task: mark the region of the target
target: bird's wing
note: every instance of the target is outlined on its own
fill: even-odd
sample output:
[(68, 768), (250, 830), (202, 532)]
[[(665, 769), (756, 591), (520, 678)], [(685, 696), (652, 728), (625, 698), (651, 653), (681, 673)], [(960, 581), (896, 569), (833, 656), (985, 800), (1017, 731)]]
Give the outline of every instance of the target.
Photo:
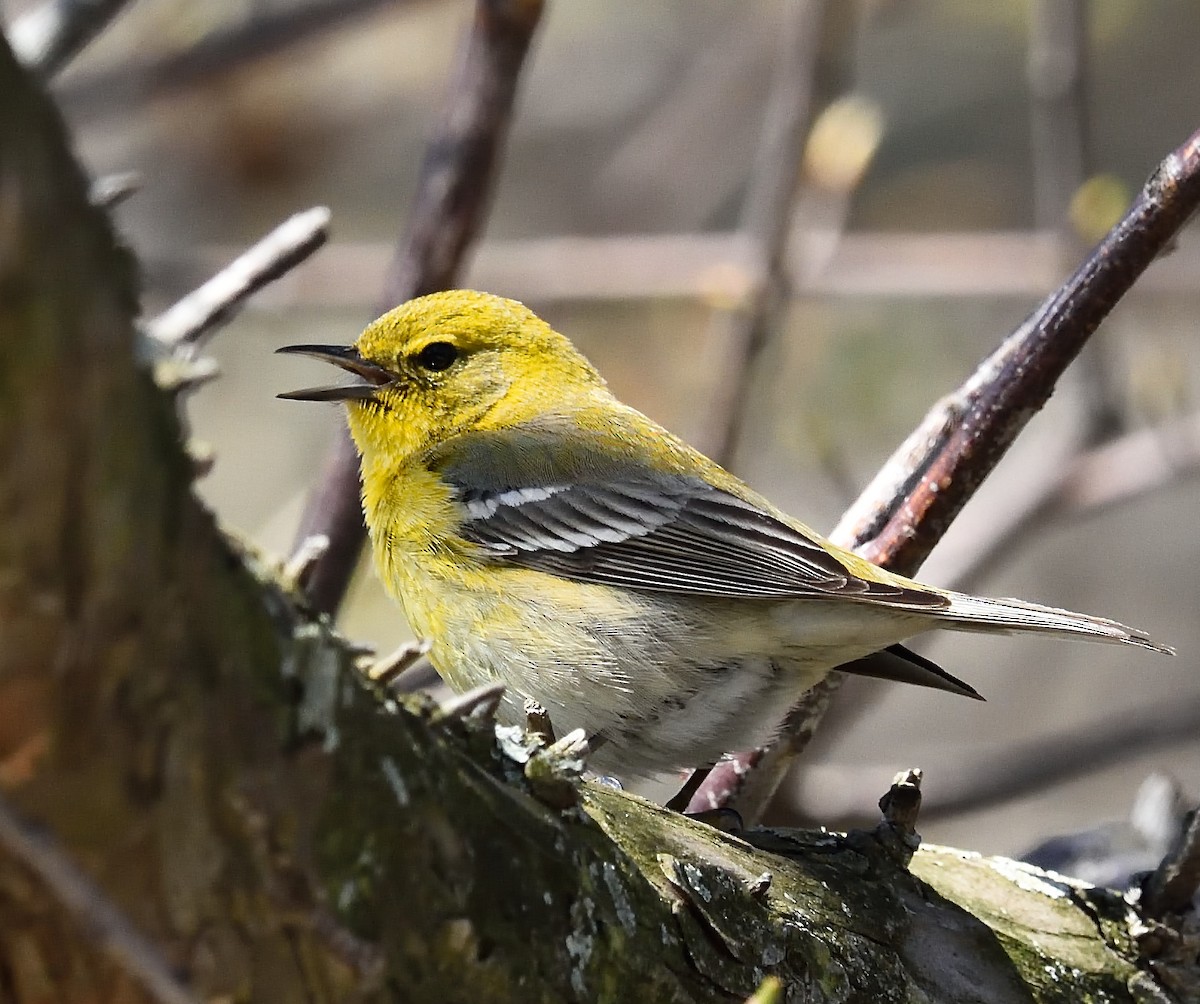
[(456, 479), (453, 464), (440, 472), (453, 487), (465, 522), (461, 532), (495, 560), (551, 573), (572, 580), (639, 590), (737, 598), (838, 597), (922, 609), (945, 607), (947, 601), (939, 594), (857, 577), (814, 539), (761, 508), (695, 477), (632, 469), (626, 464), (620, 475), (582, 482), (539, 477), (532, 484), (505, 484), (485, 489)]

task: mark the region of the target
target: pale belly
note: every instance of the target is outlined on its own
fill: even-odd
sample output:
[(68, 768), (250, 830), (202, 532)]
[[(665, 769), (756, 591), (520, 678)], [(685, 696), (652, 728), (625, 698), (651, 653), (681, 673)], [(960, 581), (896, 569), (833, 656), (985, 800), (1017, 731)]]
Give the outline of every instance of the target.
[(498, 679), (507, 685), (500, 718), (508, 724), (523, 724), (523, 702), (530, 697), (546, 706), (559, 736), (580, 726), (597, 742), (588, 765), (598, 772), (630, 778), (712, 763), (724, 752), (753, 748), (767, 741), (792, 704), (836, 665), (878, 650), (921, 630), (926, 624), (913, 616), (850, 602), (724, 600), (659, 593), (634, 593), (601, 586), (566, 583), (553, 576), (522, 569), (501, 570), (501, 587), (479, 594), (461, 581), (435, 580), (417, 570), (399, 595), (415, 631), (432, 642), (431, 659), (444, 678), (458, 691)]

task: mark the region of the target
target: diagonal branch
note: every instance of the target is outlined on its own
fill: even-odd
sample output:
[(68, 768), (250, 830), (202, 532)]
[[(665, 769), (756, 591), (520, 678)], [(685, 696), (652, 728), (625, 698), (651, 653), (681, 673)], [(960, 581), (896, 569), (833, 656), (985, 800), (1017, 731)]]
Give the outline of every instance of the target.
[(741, 231), (756, 243), (762, 272), (743, 304), (718, 320), (718, 341), (730, 357), (723, 368), (727, 375), (718, 385), (710, 409), (712, 430), (699, 445), (721, 464), (728, 464), (739, 436), (742, 415), (757, 361), (790, 291), (785, 256), (800, 184), (801, 166), (814, 105), (825, 4), (819, 0), (800, 0), (789, 17), (766, 112), (763, 131), (755, 157), (741, 218)]
[(158, 948), (136, 930), (128, 918), (104, 892), (51, 839), (24, 820), (0, 796), (0, 850), (23, 865), (39, 879), (84, 931), (97, 942), (106, 954), (145, 991), (148, 998), (156, 1004), (197, 1004), (198, 1000), (172, 973)]
[(197, 346), (221, 325), (230, 321), (253, 293), (296, 267), (327, 241), (330, 212), (326, 207), (314, 207), (285, 221), (206, 282), (145, 325), (146, 334), (165, 347)]
[[(1056, 382), (1104, 318), (1150, 264), (1166, 248), (1200, 204), (1200, 135), (1198, 131), (1159, 164), (1126, 214), (1063, 285), (987, 358), (958, 390), (938, 403), (887, 463), (834, 530), (832, 539), (882, 566), (913, 574), (1025, 425), (1049, 398)], [(734, 805), (751, 820), (763, 809), (792, 760), (807, 746), (841, 681), (834, 673), (808, 692), (789, 716), (772, 751), (739, 754), (715, 770), (690, 803), (694, 809)], [(764, 758), (772, 765), (770, 784), (754, 780)]]
[(47, 0), (16, 20), (9, 30), (10, 43), (21, 62), (45, 79), (52, 77), (92, 41), (127, 4), (129, 0)]
[[(408, 231), (393, 262), (384, 292), (384, 309), (419, 295), (450, 287), (458, 277), (467, 249), (481, 231), (511, 118), (520, 72), (542, 10), (542, 0), (478, 0), (442, 117), (427, 148)], [(343, 431), (324, 463), (319, 482), (309, 498), (296, 540), (297, 547), (314, 534), (327, 537), (330, 545), (310, 571), (307, 594), (315, 609), (332, 613), (340, 606), (366, 535), (359, 503), (358, 458), (347, 433)]]

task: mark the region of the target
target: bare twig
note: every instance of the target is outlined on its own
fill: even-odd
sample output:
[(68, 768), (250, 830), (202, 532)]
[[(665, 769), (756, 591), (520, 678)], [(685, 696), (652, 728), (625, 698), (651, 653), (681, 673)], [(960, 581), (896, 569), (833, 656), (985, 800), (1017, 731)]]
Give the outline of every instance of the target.
[[(467, 248), (481, 228), (511, 116), (521, 67), (542, 12), (542, 0), (477, 0), (473, 22), (465, 40), (442, 118), (428, 147), (407, 232), (390, 270), (383, 305), (385, 309), (412, 297), (450, 287), (460, 271)], [(321, 533), (330, 539), (330, 548), (314, 570), (309, 583), (308, 599), (317, 610), (332, 612), (340, 605), (365, 537), (359, 500), (358, 458), (347, 433), (343, 432), (325, 463), (319, 481), (307, 503), (296, 541)]]
[(430, 650), (430, 643), (425, 640), (404, 643), (386, 657), (377, 660), (365, 656), (359, 668), (372, 682), (380, 684), (397, 693), (397, 680), (405, 671), (410, 669), (420, 661)]
[(83, 49), (127, 4), (129, 0), (46, 0), (41, 5), (18, 18), (8, 30), (9, 42), (20, 61), (44, 78), (52, 77)]
[(290, 589), (302, 592), (305, 584), (313, 566), (328, 547), (329, 543), (328, 539), (318, 535), (307, 539), (295, 550), (284, 564), (281, 573), (282, 582)]
[(547, 709), (538, 702), (532, 699), (526, 699), (523, 706), (526, 722), (526, 732), (531, 736), (537, 737), (541, 742), (543, 746), (549, 747), (556, 742), (556, 738), (553, 725)]
[(62, 97), (77, 118), (84, 121), (111, 111), (118, 97), (123, 98), (122, 114), (128, 114), (127, 101), (155, 97), (195, 85), (282, 51), (385, 8), (396, 8), (406, 0), (306, 0), (284, 4), (253, 4), (249, 16), (220, 24), (181, 50), (144, 56), (135, 52), (115, 65), (81, 75), (63, 84)]
[(718, 319), (719, 331), (715, 336), (728, 358), (709, 409), (713, 430), (703, 436), (700, 445), (719, 462), (728, 464), (739, 433), (740, 420), (756, 361), (789, 291), (784, 263), (786, 247), (800, 182), (800, 169), (811, 116), (819, 60), (821, 25), (825, 9), (824, 0), (799, 0), (789, 18), (766, 111), (763, 133), (756, 153), (742, 214), (741, 229), (755, 242), (760, 260), (760, 277), (738, 308)]
[(1031, 11), (1027, 74), (1033, 99), (1031, 109), (1031, 149), (1033, 166), (1035, 219), (1042, 228), (1061, 228), (1066, 220), (1071, 199), (1087, 172), (1088, 125), (1086, 103), (1086, 33), (1087, 13), (1085, 0), (1036, 0)]
[(504, 694), (505, 687), (502, 682), (494, 681), (476, 687), (464, 693), (454, 696), (442, 704), (435, 710), (432, 720), (439, 723), (449, 721), (468, 719), (488, 720), (494, 717)]
[(165, 346), (198, 345), (218, 327), (232, 319), (249, 296), (265, 285), (294, 268), (324, 244), (328, 237), (329, 211), (326, 207), (316, 207), (292, 217), (276, 228), (207, 282), (145, 325), (146, 334)]
[[(906, 573), (914, 572), (1027, 422), (1047, 400), (1057, 380), (1105, 316), (1200, 206), (1200, 131), (1161, 162), (1125, 216), (1085, 260), (1072, 277), (987, 359), (960, 389), (939, 403), (884, 467), (830, 536), (878, 564)], [(793, 712), (781, 740), (793, 757), (808, 743), (841, 680), (833, 673), (808, 693)], [(693, 801), (702, 806), (734, 804), (747, 776), (747, 764), (735, 762), (718, 765)]]
[(960, 589), (969, 589), (996, 567), (1003, 558), (1011, 555), (1015, 545), (1053, 524), (1087, 515), (1143, 497), (1146, 493), (1200, 475), (1200, 415), (1192, 415), (1152, 428), (1132, 432), (1084, 452), (1060, 467), (1057, 476), (1046, 477), (1038, 491), (994, 516), (982, 532), (948, 554), (938, 551), (939, 581)]
[(911, 768), (894, 775), (890, 788), (877, 802), (883, 817), (871, 830), (850, 830), (845, 837), (849, 845), (868, 854), (881, 852), (901, 867), (907, 867), (920, 844), (920, 834), (915, 830), (922, 803), (921, 783), (924, 776), (919, 768)]
[(915, 827), (922, 803), (921, 784), (923, 777), (922, 771), (918, 768), (912, 768), (896, 774), (889, 790), (879, 800), (879, 807), (884, 816), (884, 822), (906, 835), (916, 835)]
[[(1071, 203), (1092, 170), (1087, 102), (1087, 45), (1089, 12), (1086, 0), (1036, 0), (1032, 7), (1027, 75), (1033, 100), (1031, 110), (1031, 141), (1035, 219), (1039, 228), (1058, 230), (1065, 268), (1085, 249), (1071, 218)], [(1081, 376), (1081, 406), (1085, 418), (1082, 447), (1094, 445), (1120, 432), (1124, 426), (1123, 413), (1111, 372), (1110, 355), (1102, 338), (1097, 338), (1081, 353), (1077, 366)]]
[(75, 864), (50, 838), (19, 817), (6, 800), (0, 795), (0, 849), (32, 872), (48, 888), (71, 917), (95, 939), (105, 953), (158, 1004), (197, 1004), (197, 1000), (172, 972), (155, 946), (140, 934), (120, 909)]
[[(523, 301), (540, 303), (672, 299), (696, 299), (708, 302), (742, 302), (749, 296), (759, 269), (753, 242), (740, 233), (682, 233), (523, 238), (484, 241), (475, 253), (465, 281), (471, 288), (503, 291)], [(839, 234), (827, 228), (793, 233), (788, 242), (797, 252), (787, 264), (789, 285), (796, 295), (869, 298), (962, 300), (971, 298), (1037, 296), (1062, 278), (1058, 236), (1048, 232), (907, 233), (859, 232)], [(329, 246), (305, 271), (304, 282), (283, 280), (255, 298), (255, 306), (302, 308), (338, 306), (367, 309), (378, 295), (375, 277), (385, 270), (395, 248), (381, 243), (339, 243)], [(208, 245), (146, 259), (146, 271), (160, 283), (189, 284), (239, 252), (226, 245)], [(1200, 242), (1184, 237), (1177, 248), (1138, 284), (1138, 293), (1192, 293), (1200, 280)], [(811, 243), (833, 248), (822, 255), (804, 250)]]
[[(800, 184), (800, 173), (817, 82), (824, 3), (819, 0), (802, 0), (791, 13), (779, 58), (742, 215), (741, 231), (758, 246), (760, 277), (736, 309), (718, 318), (715, 338), (726, 356), (714, 398), (708, 410), (710, 431), (700, 435), (700, 446), (720, 463), (729, 466), (735, 449), (756, 363), (790, 291), (785, 264), (787, 243)], [(712, 771), (693, 771), (677, 794), (668, 802), (668, 807), (686, 806), (689, 811), (703, 812), (726, 807), (699, 793), (708, 790)], [(733, 760), (727, 767), (738, 770), (734, 776), (743, 777), (747, 765)]]
[(1056, 381), (1106, 315), (1183, 226), (1200, 203), (1200, 131), (1162, 161), (1124, 217), (1086, 259), (1070, 279), (1009, 337), (959, 390), (938, 404), (839, 524), (834, 537), (855, 546), (869, 559), (899, 570), (914, 571), (1028, 421), (1048, 399)]

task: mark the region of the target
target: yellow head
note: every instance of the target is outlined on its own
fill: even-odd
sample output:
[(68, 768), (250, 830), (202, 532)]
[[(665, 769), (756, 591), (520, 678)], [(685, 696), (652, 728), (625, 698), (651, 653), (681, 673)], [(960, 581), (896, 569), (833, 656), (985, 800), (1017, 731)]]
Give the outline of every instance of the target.
[(298, 391), (279, 395), (289, 399), (326, 401), (339, 400), (347, 403), (351, 432), (366, 461), (391, 463), (468, 429), (500, 427), (559, 409), (605, 385), (598, 374), (567, 340), (519, 302), (476, 291), (454, 290), (415, 298), (376, 319), (350, 347), (304, 345), (286, 347), (279, 351), (312, 355), (335, 364), (359, 377), (358, 383)]

